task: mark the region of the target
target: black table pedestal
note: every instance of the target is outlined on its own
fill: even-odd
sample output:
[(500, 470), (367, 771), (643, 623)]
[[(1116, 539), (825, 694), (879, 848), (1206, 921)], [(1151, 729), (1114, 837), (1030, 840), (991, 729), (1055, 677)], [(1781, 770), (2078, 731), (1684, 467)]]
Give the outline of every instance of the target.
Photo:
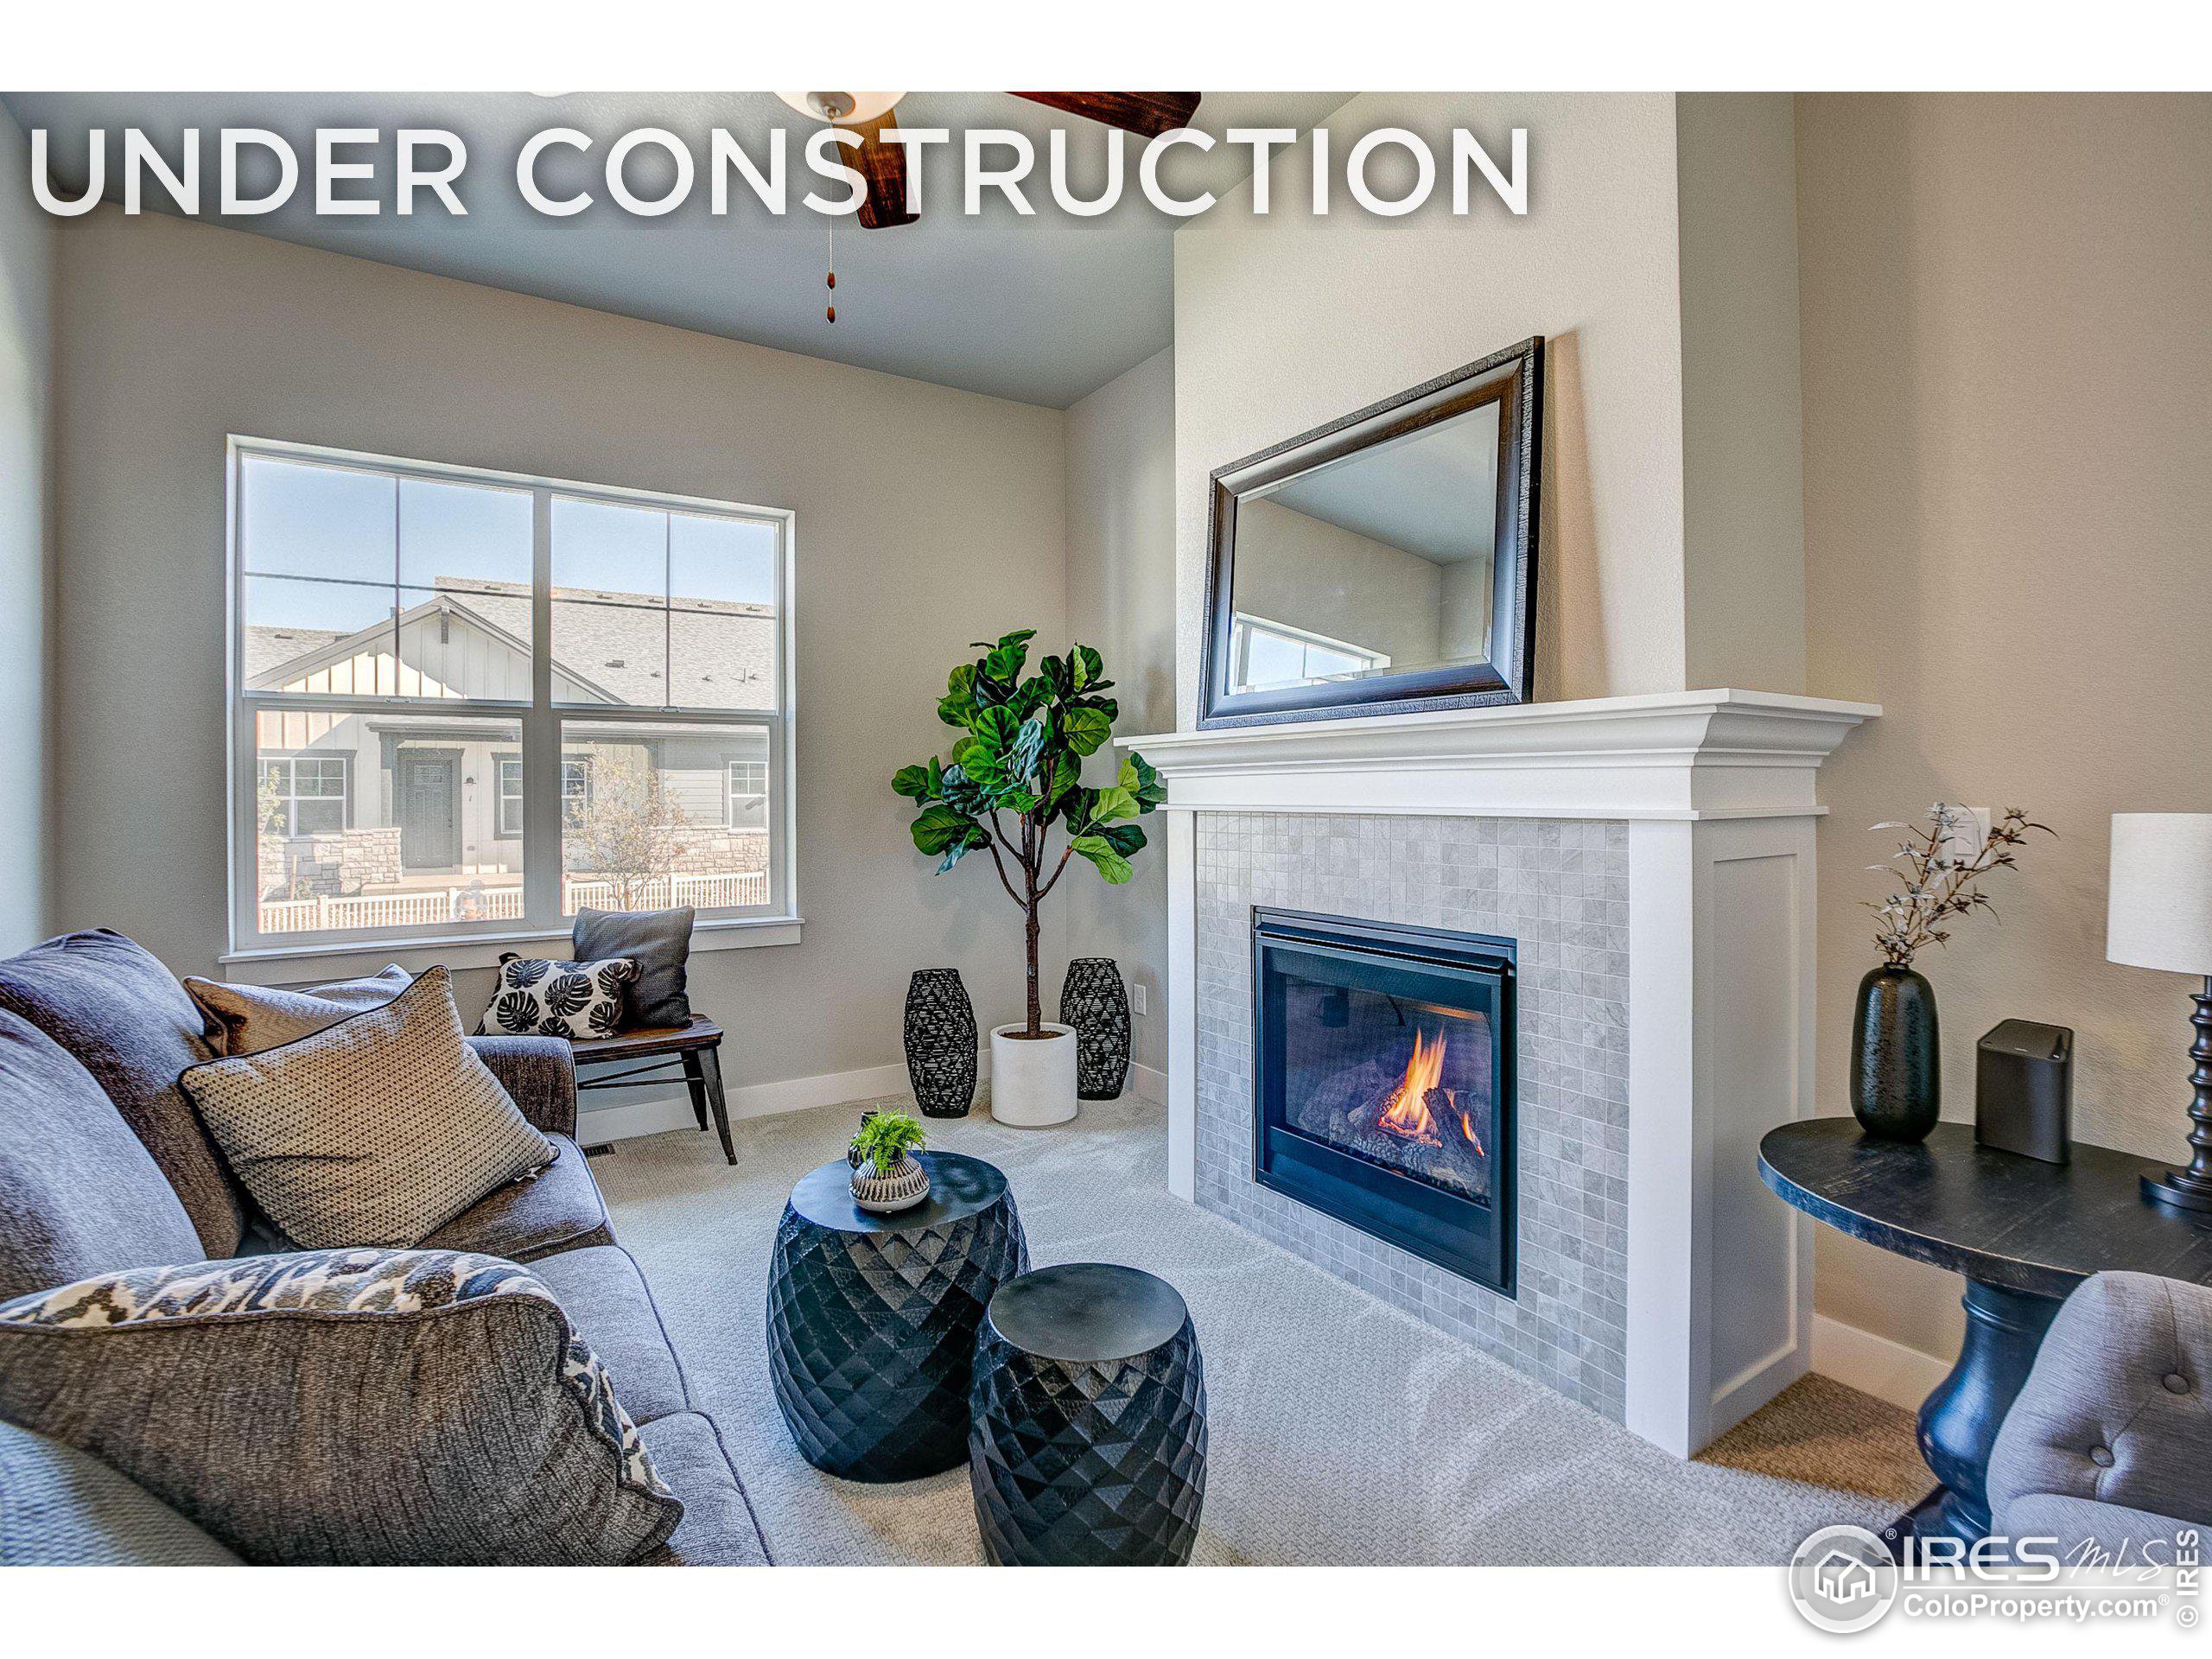
[(910, 1211), (885, 1216), (861, 1211), (850, 1198), (849, 1167), (842, 1159), (813, 1172), (796, 1185), (775, 1237), (766, 1319), (773, 1395), (801, 1454), (814, 1466), (844, 1478), (870, 1483), (907, 1480), (957, 1467), (968, 1456), (969, 1394), (978, 1328), (994, 1293), (1028, 1267), (1025, 1234), (1002, 1174), (990, 1164), (963, 1154), (925, 1152), (918, 1155), (932, 1182), (929, 1198)]
[(1941, 1484), (1929, 1497), (1884, 1529), (1884, 1541), (1895, 1548), (1906, 1537), (1948, 1536), (1971, 1542), (1987, 1536), (1991, 1524), (1986, 1484), (1989, 1457), (2002, 1421), (2026, 1380), (2045, 1332), (2061, 1305), (2060, 1299), (2012, 1289), (1968, 1277), (1963, 1300), (1967, 1318), (1961, 1354), (1952, 1370), (1923, 1402), (1917, 1415), (1916, 1437), (1923, 1456)]

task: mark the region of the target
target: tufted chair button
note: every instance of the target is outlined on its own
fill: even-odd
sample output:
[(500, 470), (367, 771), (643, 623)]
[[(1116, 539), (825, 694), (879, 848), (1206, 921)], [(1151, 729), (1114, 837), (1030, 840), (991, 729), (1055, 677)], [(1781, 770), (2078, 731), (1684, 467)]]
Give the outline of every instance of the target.
[(2113, 1453), (2107, 1446), (2099, 1446), (2089, 1448), (2088, 1456), (2092, 1463), (2101, 1467), (2111, 1467), (2114, 1461)]
[(2171, 1394), (2180, 1395), (2188, 1393), (2190, 1386), (2188, 1378), (2177, 1371), (2164, 1376), (2162, 1380), (2163, 1387)]

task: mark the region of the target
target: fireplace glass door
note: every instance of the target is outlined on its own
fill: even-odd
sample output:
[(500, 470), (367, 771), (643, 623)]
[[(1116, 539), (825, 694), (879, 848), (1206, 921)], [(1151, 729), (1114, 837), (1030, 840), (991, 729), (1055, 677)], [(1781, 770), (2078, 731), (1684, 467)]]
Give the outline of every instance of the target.
[(1514, 947), (1509, 940), (1262, 909), (1255, 918), (1255, 1179), (1351, 1224), (1510, 1294)]

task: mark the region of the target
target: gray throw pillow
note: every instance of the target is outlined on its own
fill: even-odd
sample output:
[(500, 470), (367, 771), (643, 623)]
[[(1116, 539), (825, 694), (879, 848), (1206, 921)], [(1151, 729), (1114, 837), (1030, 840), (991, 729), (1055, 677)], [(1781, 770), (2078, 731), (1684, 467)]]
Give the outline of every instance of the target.
[(304, 1248), (416, 1244), (495, 1189), (545, 1167), (557, 1155), (468, 1046), (454, 1006), (448, 971), (441, 966), (428, 970), (390, 1001), (278, 1048), (215, 1060), (187, 1071), (181, 1081), (241, 1181), (285, 1236)]
[(627, 958), (637, 963), (638, 977), (624, 992), (625, 1029), (683, 1027), (690, 1024), (693, 1013), (687, 995), (687, 967), (696, 912), (690, 906), (652, 912), (608, 912), (585, 908), (576, 915), (572, 931), (573, 955), (578, 959)]
[(208, 1039), (218, 1054), (245, 1055), (277, 1047), (325, 1029), (359, 1012), (384, 1006), (410, 983), (413, 976), (394, 963), (373, 976), (298, 989), (259, 987), (186, 976), (181, 983), (206, 1017)]
[(681, 1517), (598, 1358), (540, 1280), (510, 1261), (463, 1252), (351, 1249), (125, 1270), (0, 1304), (0, 1414), (99, 1459), (251, 1562), (301, 1564), (626, 1564), (658, 1548)]

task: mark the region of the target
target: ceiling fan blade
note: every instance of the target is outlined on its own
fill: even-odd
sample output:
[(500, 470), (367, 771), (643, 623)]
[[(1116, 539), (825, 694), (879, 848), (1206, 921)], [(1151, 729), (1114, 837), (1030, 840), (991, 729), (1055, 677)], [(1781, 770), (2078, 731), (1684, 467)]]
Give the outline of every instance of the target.
[(1017, 92), (1011, 95), (1069, 113), (1081, 116), (1150, 138), (1187, 124), (1199, 105), (1201, 94), (1195, 92)]
[(847, 159), (868, 181), (868, 194), (859, 210), (859, 226), (866, 229), (889, 228), (917, 222), (919, 215), (906, 207), (906, 152), (903, 145), (885, 141), (881, 134), (894, 125), (888, 114), (873, 123), (847, 127), (864, 141)]

